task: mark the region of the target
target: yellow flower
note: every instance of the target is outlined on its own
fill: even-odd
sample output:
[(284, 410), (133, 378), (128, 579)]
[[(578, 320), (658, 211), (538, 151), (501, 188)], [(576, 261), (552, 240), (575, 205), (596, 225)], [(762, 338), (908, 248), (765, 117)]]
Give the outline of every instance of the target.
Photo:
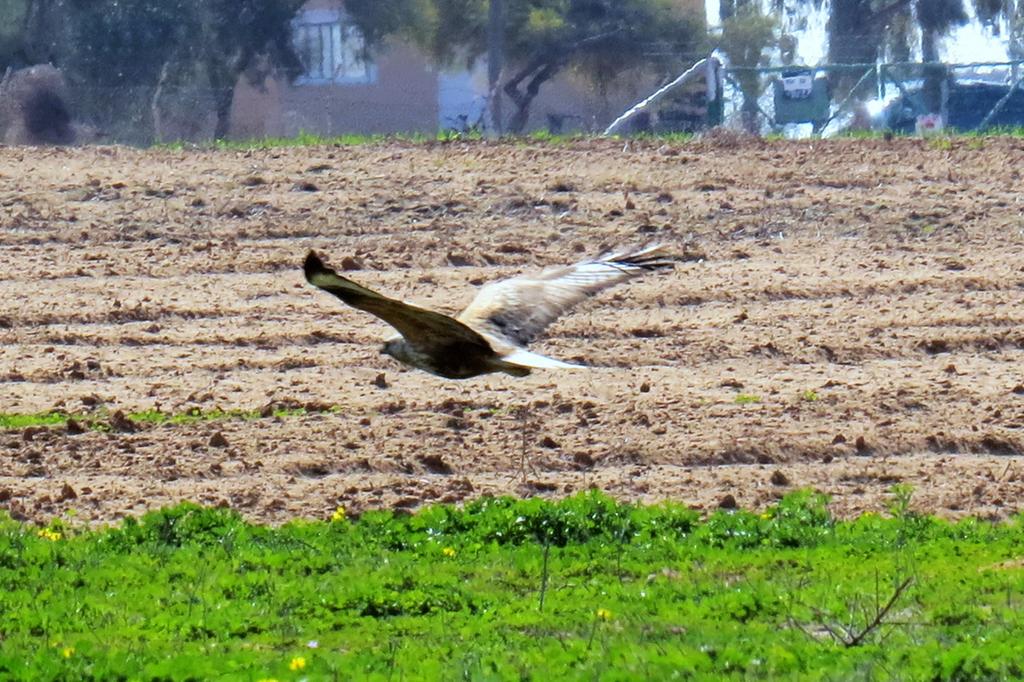
[(277, 682), (279, 681), (275, 678), (261, 678), (256, 681), (258, 682)]
[(332, 515), (331, 520), (333, 522), (340, 522), (345, 520), (346, 516), (346, 512), (344, 506), (338, 506)]
[(75, 651), (74, 647), (67, 646), (62, 649), (61, 654), (65, 659), (69, 658), (73, 655)]
[(297, 656), (292, 658), (289, 664), (289, 669), (292, 671), (298, 671), (304, 669), (306, 666), (306, 658), (301, 656)]
[(612, 620), (612, 615), (611, 611), (605, 608), (599, 608), (596, 612), (596, 616), (599, 620), (608, 621)]
[(60, 532), (54, 531), (48, 528), (43, 528), (37, 532), (37, 536), (51, 541), (58, 541), (62, 538), (62, 534)]
[(773, 515), (772, 514), (772, 513), (767, 511), (760, 514), (760, 518), (764, 520), (766, 520), (771, 519)]
[(442, 550), (442, 554), (446, 557), (451, 558), (456, 556), (456, 550), (451, 547), (446, 547)]

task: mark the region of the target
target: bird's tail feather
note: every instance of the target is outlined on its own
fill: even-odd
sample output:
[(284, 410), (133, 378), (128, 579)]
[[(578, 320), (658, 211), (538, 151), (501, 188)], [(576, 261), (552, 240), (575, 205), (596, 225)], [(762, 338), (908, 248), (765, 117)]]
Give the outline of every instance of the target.
[(627, 249), (615, 252), (610, 251), (603, 253), (595, 259), (595, 261), (626, 268), (639, 268), (645, 270), (652, 270), (673, 266), (675, 257), (664, 244), (650, 244), (636, 249)]
[(568, 363), (522, 349), (518, 349), (509, 354), (502, 356), (504, 363), (528, 368), (551, 369), (579, 369), (584, 366)]

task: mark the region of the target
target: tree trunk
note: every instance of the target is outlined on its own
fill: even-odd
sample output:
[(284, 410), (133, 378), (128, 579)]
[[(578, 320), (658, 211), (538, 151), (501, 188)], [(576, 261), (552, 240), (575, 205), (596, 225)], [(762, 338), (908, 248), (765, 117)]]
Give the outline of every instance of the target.
[[(528, 124), (531, 104), (538, 93), (541, 85), (556, 74), (559, 67), (557, 62), (553, 61), (535, 62), (521, 71), (511, 80), (505, 84), (504, 91), (515, 104), (516, 109), (509, 121), (508, 128), (509, 132), (516, 135), (521, 134)], [(525, 91), (520, 91), (518, 85), (533, 73)]]
[(756, 97), (749, 97), (745, 92), (743, 95), (743, 103), (741, 107), (741, 121), (743, 129), (747, 132), (753, 135), (758, 135), (760, 131), (758, 119), (759, 111)]
[(226, 138), (230, 131), (230, 118), (233, 101), (234, 91), (234, 87), (227, 87), (221, 86), (216, 89), (214, 94), (215, 100), (216, 122), (214, 134), (214, 140), (222, 140)]
[(488, 42), (488, 75), (489, 95), (488, 99), (493, 129), (495, 134), (499, 136), (503, 134), (504, 130), (501, 100), (502, 94), (500, 86), (501, 74), (503, 69), (504, 55), (505, 5), (504, 0), (489, 0)]
[(250, 56), (240, 51), (230, 58), (225, 60), (219, 60), (215, 54), (209, 55), (206, 61), (207, 76), (213, 92), (216, 117), (214, 140), (224, 140), (230, 132), (230, 120), (235, 88), (240, 77), (245, 67), (251, 61)]
[(922, 62), (933, 65), (923, 67), (923, 74), (924, 80), (922, 90), (923, 103), (928, 113), (939, 113), (942, 109), (942, 83), (946, 76), (946, 68), (941, 65), (934, 65), (938, 60), (937, 37), (935, 30), (922, 29), (921, 37), (922, 53)]
[(164, 88), (170, 73), (171, 59), (167, 59), (163, 64), (157, 84), (152, 96), (150, 104), (154, 133), (154, 139), (156, 143), (160, 143), (164, 142), (164, 129), (162, 112), (160, 108), (160, 100), (163, 94)]

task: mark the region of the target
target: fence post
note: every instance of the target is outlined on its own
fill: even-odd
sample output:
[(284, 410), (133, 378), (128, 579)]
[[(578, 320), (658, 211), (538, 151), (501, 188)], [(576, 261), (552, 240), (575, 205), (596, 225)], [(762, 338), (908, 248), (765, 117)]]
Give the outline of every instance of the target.
[(947, 69), (947, 75), (942, 80), (940, 84), (940, 109), (941, 125), (945, 128), (949, 128), (949, 99), (950, 91), (949, 82), (950, 78), (948, 74), (952, 73)]
[(715, 58), (707, 59), (706, 69), (708, 122), (709, 126), (717, 126), (722, 124), (724, 119), (724, 79), (722, 73), (721, 63)]

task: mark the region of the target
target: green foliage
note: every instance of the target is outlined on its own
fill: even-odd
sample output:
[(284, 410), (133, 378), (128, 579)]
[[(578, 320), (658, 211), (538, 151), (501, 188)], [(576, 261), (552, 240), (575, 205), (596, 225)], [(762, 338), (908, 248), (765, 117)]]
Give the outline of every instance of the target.
[[(710, 679), (858, 679), (898, 669), (903, 679), (1013, 679), (1024, 675), (1024, 534), (1020, 520), (998, 525), (977, 520), (916, 522), (908, 512), (891, 519), (869, 514), (847, 523), (830, 518), (824, 496), (806, 491), (790, 495), (762, 513), (717, 511), (702, 522), (697, 512), (672, 504), (647, 507), (619, 503), (594, 491), (557, 502), (484, 497), (459, 509), (442, 504), (407, 515), (380, 511), (326, 522), (295, 521), (277, 529), (251, 525), (233, 511), (186, 504), (125, 521), (117, 528), (88, 530), (60, 520), (41, 530), (0, 517), (0, 677), (23, 680), (78, 679), (427, 679), (665, 679), (676, 676)], [(842, 645), (828, 632), (860, 634), (855, 645)], [(538, 603), (544, 571), (548, 577), (544, 609)]]
[(779, 22), (778, 17), (763, 13), (757, 4), (748, 4), (742, 6), (737, 12), (723, 21), (720, 46), (727, 56), (732, 67), (754, 68), (762, 65), (767, 56), (765, 51), (777, 42), (775, 34)]
[(297, 67), (291, 48), (290, 22), (301, 5), (300, 0), (188, 0), (169, 3), (147, 0), (137, 2), (69, 0), (64, 18), (69, 36), (62, 60), (73, 74), (93, 85), (155, 85), (165, 65), (169, 63), (176, 69), (190, 69), (197, 64), (203, 67), (212, 85), (219, 86), (220, 70), (235, 79), (252, 66), (257, 58), (267, 54), (275, 65)]

